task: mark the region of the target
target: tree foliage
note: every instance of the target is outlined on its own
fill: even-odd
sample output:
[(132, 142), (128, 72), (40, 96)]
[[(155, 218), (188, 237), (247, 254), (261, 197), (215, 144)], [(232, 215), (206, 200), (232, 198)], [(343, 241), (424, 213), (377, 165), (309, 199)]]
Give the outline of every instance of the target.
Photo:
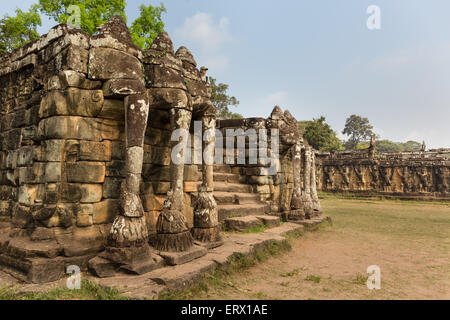
[(422, 146), (422, 144), (418, 142), (414, 141), (408, 141), (404, 143), (389, 141), (391, 140), (380, 140), (376, 142), (376, 150), (381, 152), (390, 151), (395, 151), (399, 152), (406, 151), (420, 151)]
[(24, 45), (29, 42), (39, 38), (39, 35), (36, 30), (41, 24), (41, 19), (39, 13), (39, 7), (35, 3), (29, 10), (25, 12), (19, 9), (15, 10), (16, 15), (12, 17), (6, 14), (0, 21), (0, 54), (3, 54)]
[(164, 23), (162, 20), (162, 14), (166, 12), (166, 8), (162, 2), (159, 7), (154, 7), (151, 5), (146, 6), (142, 4), (139, 8), (140, 12), (140, 16), (133, 22), (131, 28), (132, 38), (135, 44), (144, 50), (148, 50), (153, 41), (158, 35), (164, 31)]
[[(38, 38), (37, 27), (41, 25), (41, 14), (53, 19), (59, 23), (68, 23), (70, 18), (75, 13), (68, 10), (71, 5), (79, 6), (80, 12), (80, 28), (91, 35), (96, 32), (98, 26), (108, 21), (112, 16), (119, 15), (127, 19), (125, 12), (126, 0), (39, 0), (38, 4), (34, 4), (28, 12), (24, 12), (19, 9), (16, 10), (16, 16), (12, 17), (5, 15), (0, 21), (0, 54), (10, 51)], [(164, 31), (164, 23), (161, 15), (167, 11), (162, 2), (160, 6), (142, 5), (139, 7), (140, 15), (132, 24), (130, 28), (133, 41), (144, 50), (148, 49), (154, 39), (159, 34)]]
[(66, 23), (71, 15), (68, 13), (67, 8), (72, 5), (76, 5), (80, 8), (81, 18), (81, 29), (90, 34), (95, 33), (98, 26), (108, 21), (112, 16), (119, 15), (123, 17), (126, 21), (125, 9), (126, 5), (126, 0), (39, 0), (40, 12), (60, 23)]
[(303, 132), (303, 136), (312, 147), (318, 150), (324, 151), (343, 150), (342, 143), (337, 137), (336, 134), (326, 122), (325, 117), (321, 116), (320, 118), (305, 122), (305, 121), (299, 123), (300, 130)]
[(217, 83), (217, 80), (211, 77), (209, 79), (212, 93), (211, 96), (211, 101), (218, 111), (217, 119), (222, 119), (243, 118), (241, 114), (230, 112), (230, 106), (237, 106), (240, 102), (233, 96), (229, 96), (227, 93), (229, 85), (221, 83)]
[(374, 133), (372, 132), (373, 127), (367, 118), (356, 115), (351, 115), (347, 120), (343, 131), (341, 132), (345, 135), (349, 136), (349, 139), (345, 143), (346, 149), (356, 149), (359, 142), (365, 141), (369, 140)]

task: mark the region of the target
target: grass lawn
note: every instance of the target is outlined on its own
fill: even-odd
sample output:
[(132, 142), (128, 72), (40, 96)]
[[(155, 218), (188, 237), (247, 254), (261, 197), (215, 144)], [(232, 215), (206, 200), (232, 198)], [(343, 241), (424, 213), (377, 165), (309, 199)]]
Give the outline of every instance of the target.
[[(331, 195), (323, 195), (322, 204), (324, 212), (333, 218), (333, 227), (320, 228), (317, 232), (307, 233), (302, 237), (291, 240), (292, 250), (250, 267), (244, 272), (236, 272), (232, 274), (222, 274), (218, 280), (214, 278), (180, 294), (175, 294), (170, 298), (183, 299), (450, 299), (450, 203), (389, 200), (368, 200), (346, 199)], [(368, 275), (365, 270), (373, 264), (381, 268), (381, 290), (369, 290), (366, 285)]]

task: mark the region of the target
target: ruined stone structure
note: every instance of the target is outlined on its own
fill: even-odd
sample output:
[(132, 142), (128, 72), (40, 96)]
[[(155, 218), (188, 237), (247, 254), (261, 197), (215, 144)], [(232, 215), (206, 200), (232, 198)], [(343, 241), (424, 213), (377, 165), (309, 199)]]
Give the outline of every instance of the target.
[(371, 147), (366, 150), (356, 151), (324, 152), (316, 152), (319, 163), (316, 167), (318, 180), (317, 185), (320, 190), (334, 192), (349, 192), (362, 195), (381, 195), (415, 199), (450, 199), (450, 149), (443, 149), (426, 151), (423, 146), (422, 151), (410, 152), (385, 152), (381, 153), (375, 152), (375, 141), (372, 140)]
[[(121, 17), (114, 17), (93, 35), (59, 25), (37, 40), (0, 58), (1, 145), (0, 216), (0, 268), (28, 282), (49, 282), (63, 277), (67, 266), (76, 265), (101, 277), (114, 275), (117, 271), (142, 274), (169, 264), (177, 264), (192, 260), (204, 254), (210, 248), (221, 245), (220, 222), (231, 215), (271, 215), (293, 220), (309, 219), (321, 214), (316, 188), (315, 153), (304, 143), (293, 116), (277, 107), (267, 119), (216, 120), (216, 111), (211, 102), (209, 86), (201, 80), (196, 62), (187, 48), (181, 47), (176, 52), (168, 35), (164, 33), (157, 37), (148, 51), (143, 52), (132, 43), (129, 31)], [(214, 164), (219, 157), (239, 159), (239, 151), (235, 147), (231, 153), (224, 150), (227, 140), (226, 130), (242, 129), (233, 139), (237, 141), (243, 137), (247, 147), (244, 158), (258, 150), (252, 142), (258, 135), (258, 144), (267, 142), (267, 156), (258, 158), (257, 162)], [(200, 146), (204, 150), (203, 161), (195, 161), (196, 150), (195, 137), (194, 123), (202, 123)], [(276, 129), (280, 139), (274, 140), (275, 135), (263, 135)], [(255, 129), (256, 134), (248, 135), (248, 129)], [(192, 164), (185, 164), (185, 159), (190, 157)]]

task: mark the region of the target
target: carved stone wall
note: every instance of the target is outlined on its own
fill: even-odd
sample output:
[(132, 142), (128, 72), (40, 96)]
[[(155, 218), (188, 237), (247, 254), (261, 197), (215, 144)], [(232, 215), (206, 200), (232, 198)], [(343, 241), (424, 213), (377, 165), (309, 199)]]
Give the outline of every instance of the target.
[(323, 191), (340, 192), (350, 192), (363, 195), (374, 194), (411, 198), (450, 199), (450, 149), (445, 149), (415, 152), (390, 152), (369, 154), (368, 150), (339, 152), (317, 152), (317, 157), (320, 162), (317, 168), (317, 184), (319, 189)]

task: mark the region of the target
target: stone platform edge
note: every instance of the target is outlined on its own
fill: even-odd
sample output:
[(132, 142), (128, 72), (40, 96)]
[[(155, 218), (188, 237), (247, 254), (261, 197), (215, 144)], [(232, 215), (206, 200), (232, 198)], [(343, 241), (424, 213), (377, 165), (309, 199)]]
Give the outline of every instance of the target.
[[(241, 255), (248, 257), (254, 256), (256, 251), (266, 249), (273, 243), (277, 242), (281, 243), (286, 242), (289, 235), (309, 231), (313, 231), (320, 225), (332, 222), (330, 216), (322, 216), (309, 220), (284, 222), (279, 227), (271, 228), (259, 233), (222, 233), (224, 243), (222, 246), (208, 250), (207, 254), (190, 262), (180, 265), (164, 267), (142, 275), (121, 275), (108, 278), (99, 278), (87, 273), (82, 273), (81, 278), (98, 284), (103, 287), (115, 289), (122, 295), (132, 299), (157, 299), (163, 293), (186, 288), (201, 282), (205, 274), (210, 274), (215, 271), (217, 267), (227, 267), (234, 256)], [(17, 294), (28, 292), (37, 292), (66, 286), (67, 277), (54, 282), (45, 284), (19, 284), (18, 280), (0, 271), (0, 286), (14, 286), (19, 287)]]

